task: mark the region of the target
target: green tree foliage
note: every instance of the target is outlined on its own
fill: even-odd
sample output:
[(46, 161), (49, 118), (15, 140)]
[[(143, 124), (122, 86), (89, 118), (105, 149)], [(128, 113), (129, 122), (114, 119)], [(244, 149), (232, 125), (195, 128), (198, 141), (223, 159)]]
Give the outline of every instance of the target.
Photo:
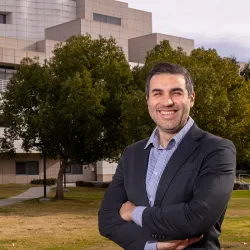
[(13, 143), (14, 139), (19, 138), (23, 140), (23, 148), (27, 151), (33, 148), (37, 148), (41, 151), (45, 151), (48, 158), (59, 158), (62, 162), (58, 175), (56, 198), (63, 199), (63, 187), (62, 183), (64, 170), (70, 163), (75, 162), (87, 164), (103, 159), (114, 159), (119, 153), (119, 129), (121, 121), (121, 103), (131, 77), (130, 69), (123, 52), (117, 45), (113, 38), (107, 39), (102, 37), (93, 41), (90, 36), (79, 36), (68, 39), (65, 44), (61, 44), (56, 47), (53, 59), (41, 66), (37, 61), (28, 58), (23, 60), (20, 67), (11, 80), (6, 92), (3, 97), (3, 103), (2, 108), (5, 119), (8, 123), (5, 131), (4, 145)]
[(249, 152), (250, 146), (249, 139), (250, 115), (249, 117), (250, 107), (249, 103), (250, 95), (250, 86), (239, 74), (239, 70), (237, 64), (230, 58), (221, 58), (214, 49), (205, 50), (204, 48), (200, 48), (193, 50), (189, 56), (180, 48), (176, 50), (172, 49), (168, 41), (162, 41), (160, 44), (155, 46), (147, 55), (144, 67), (136, 67), (133, 71), (133, 83), (134, 87), (124, 100), (123, 111), (123, 124), (124, 134), (128, 135), (126, 143), (129, 144), (135, 140), (132, 138), (140, 139), (145, 138), (145, 135), (149, 136), (155, 126), (148, 117), (145, 95), (145, 85), (147, 73), (155, 62), (166, 61), (182, 65), (189, 70), (195, 83), (196, 98), (194, 107), (191, 112), (191, 115), (199, 126), (206, 131), (231, 140), (235, 143), (238, 153), (238, 163), (249, 161), (250, 157)]
[[(236, 57), (234, 56), (236, 55), (231, 55), (230, 58), (233, 63), (237, 65), (240, 63), (238, 62)], [(239, 67), (239, 66), (238, 65), (238, 67)]]

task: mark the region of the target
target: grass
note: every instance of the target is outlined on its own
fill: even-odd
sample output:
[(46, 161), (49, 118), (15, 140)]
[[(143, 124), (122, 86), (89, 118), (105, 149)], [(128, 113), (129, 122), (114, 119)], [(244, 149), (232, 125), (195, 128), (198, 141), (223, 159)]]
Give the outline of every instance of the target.
[[(85, 188), (68, 188), (69, 192), (65, 194), (65, 200), (61, 201), (53, 201), (46, 203), (41, 203), (36, 199), (5, 207), (0, 207), (0, 250), (10, 250), (14, 249), (23, 250), (32, 249), (36, 250), (40, 249), (51, 250), (74, 250), (78, 249), (87, 250), (98, 250), (102, 249), (109, 250), (117, 250), (122, 249), (113, 243), (99, 235), (97, 225), (97, 213), (104, 191), (103, 189)], [(250, 249), (250, 191), (234, 191), (223, 226), (223, 232), (221, 238), (222, 248), (230, 250), (241, 250)], [(55, 195), (54, 190), (48, 194), (51, 199)], [(248, 245), (243, 245), (244, 241)]]
[[(99, 235), (97, 225), (97, 213), (104, 191), (103, 189), (79, 188), (68, 188), (69, 192), (65, 194), (65, 200), (61, 201), (53, 201), (46, 203), (41, 203), (36, 199), (5, 207), (0, 207), (0, 249), (12, 249), (25, 250), (29, 249), (36, 250), (40, 249), (53, 250), (57, 250), (61, 249), (70, 250), (82, 249), (95, 250), (105, 249), (110, 250), (116, 250), (121, 249), (111, 242), (105, 239)], [(52, 198), (55, 194), (53, 189), (48, 196)]]
[[(238, 249), (236, 250), (250, 249), (250, 191), (246, 190), (238, 190), (233, 192), (227, 211), (226, 217), (223, 224), (222, 230), (221, 241), (223, 244), (224, 249)], [(244, 245), (244, 241), (246, 244), (248, 245)]]
[(30, 188), (34, 186), (27, 184), (28, 185), (20, 184), (2, 184), (4, 185), (0, 185), (0, 199), (3, 199), (18, 195), (19, 194), (24, 192)]

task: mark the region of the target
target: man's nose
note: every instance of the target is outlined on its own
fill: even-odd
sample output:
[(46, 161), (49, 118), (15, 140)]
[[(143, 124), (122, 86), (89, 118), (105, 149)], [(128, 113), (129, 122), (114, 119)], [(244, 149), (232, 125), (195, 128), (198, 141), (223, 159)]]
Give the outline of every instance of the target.
[(170, 95), (166, 95), (165, 97), (164, 95), (163, 101), (163, 105), (166, 106), (172, 106), (174, 103)]

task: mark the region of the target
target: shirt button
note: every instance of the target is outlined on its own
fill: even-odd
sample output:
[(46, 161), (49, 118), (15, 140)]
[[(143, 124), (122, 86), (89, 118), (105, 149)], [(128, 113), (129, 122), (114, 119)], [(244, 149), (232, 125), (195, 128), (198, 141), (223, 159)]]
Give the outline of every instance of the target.
[(158, 173), (157, 172), (153, 172), (155, 173), (153, 174), (157, 176)]

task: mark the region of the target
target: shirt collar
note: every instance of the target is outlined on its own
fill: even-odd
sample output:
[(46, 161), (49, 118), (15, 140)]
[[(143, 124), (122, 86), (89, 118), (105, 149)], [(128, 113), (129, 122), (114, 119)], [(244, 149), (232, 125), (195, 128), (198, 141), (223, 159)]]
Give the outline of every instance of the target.
[[(173, 147), (174, 145), (178, 146), (186, 134), (192, 126), (194, 124), (194, 120), (189, 116), (188, 120), (184, 127), (169, 141), (168, 145), (165, 149), (169, 149)], [(156, 127), (152, 133), (144, 149), (146, 149), (151, 143), (155, 148), (160, 149), (164, 149), (160, 144), (159, 139), (159, 131), (157, 127)]]

